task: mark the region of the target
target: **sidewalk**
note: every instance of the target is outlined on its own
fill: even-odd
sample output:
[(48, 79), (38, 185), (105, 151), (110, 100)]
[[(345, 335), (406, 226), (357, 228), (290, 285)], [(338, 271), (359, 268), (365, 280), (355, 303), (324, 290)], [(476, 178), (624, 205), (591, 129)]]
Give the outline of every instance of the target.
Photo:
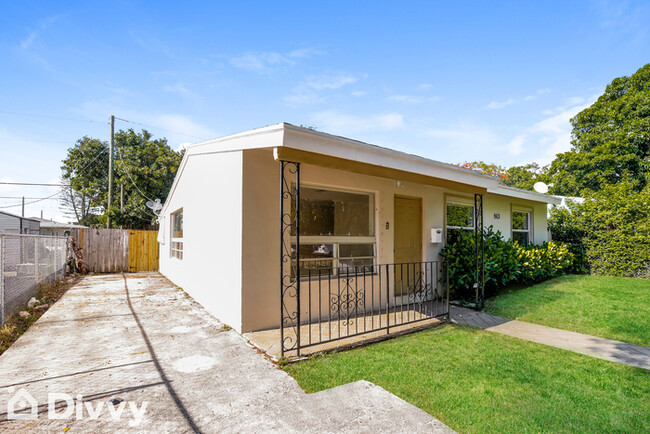
[[(0, 431), (69, 432), (332, 432), (412, 432), (447, 433), (452, 431), (432, 416), (372, 383), (361, 381), (307, 395), (293, 379), (262, 356), (237, 333), (226, 328), (181, 290), (157, 273), (121, 275), (99, 275), (87, 277), (73, 287), (56, 303), (12, 346), (0, 358)], [(9, 420), (10, 403), (21, 390), (33, 397), (32, 402), (18, 402), (15, 408), (35, 412), (36, 420)], [(54, 393), (71, 396), (68, 404), (58, 395), (55, 415), (61, 419), (50, 418), (48, 398)], [(141, 418), (136, 417), (133, 406), (142, 411)], [(121, 416), (115, 411), (122, 406)]]
[(465, 308), (450, 306), (452, 322), (463, 325), (467, 325), (480, 328), (489, 331), (567, 350), (631, 366), (650, 370), (650, 348), (618, 341), (559, 329), (495, 316)]

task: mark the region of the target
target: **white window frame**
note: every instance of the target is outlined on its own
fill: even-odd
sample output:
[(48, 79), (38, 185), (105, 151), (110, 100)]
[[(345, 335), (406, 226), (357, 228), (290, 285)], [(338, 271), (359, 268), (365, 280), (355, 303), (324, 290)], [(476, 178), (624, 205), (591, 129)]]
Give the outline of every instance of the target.
[(174, 258), (179, 260), (183, 260), (183, 237), (174, 237), (174, 232), (175, 216), (179, 214), (183, 215), (183, 208), (181, 207), (175, 211), (170, 214), (170, 258)]
[[(347, 260), (372, 259), (372, 265), (366, 265), (373, 268), (377, 263), (377, 239), (376, 220), (375, 193), (367, 191), (345, 189), (314, 184), (301, 184), (300, 189), (314, 189), (363, 195), (369, 197), (369, 230), (372, 236), (331, 236), (327, 235), (311, 236), (300, 235), (300, 245), (317, 245), (319, 244), (332, 245), (333, 253), (331, 258), (310, 258), (300, 259), (300, 263), (332, 261), (332, 275), (338, 275), (341, 265), (341, 261)], [(373, 248), (373, 256), (340, 257), (340, 245), (349, 245), (351, 244), (372, 244)], [(293, 235), (290, 237), (292, 246), (295, 246), (297, 236)], [(330, 268), (328, 267), (319, 267), (315, 269)], [(317, 275), (311, 278), (317, 278)]]
[[(475, 230), (475, 212), (474, 203), (472, 200), (458, 197), (447, 197), (445, 204), (445, 241), (448, 241), (447, 236), (449, 229), (457, 229), (474, 232)], [(464, 226), (448, 225), (448, 205), (452, 205), (463, 206), (471, 208), (472, 222), (474, 226)]]
[[(511, 213), (511, 239), (514, 240), (514, 233), (526, 233), (528, 242), (526, 244), (533, 244), (533, 213), (531, 209), (518, 207), (513, 207)], [(513, 227), (514, 221), (514, 213), (522, 213), (528, 215), (528, 229), (516, 229)]]

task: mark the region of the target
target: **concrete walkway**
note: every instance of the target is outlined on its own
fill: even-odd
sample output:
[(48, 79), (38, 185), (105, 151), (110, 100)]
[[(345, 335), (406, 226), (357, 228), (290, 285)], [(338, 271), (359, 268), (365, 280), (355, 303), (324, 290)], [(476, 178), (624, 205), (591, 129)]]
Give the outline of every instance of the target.
[[(453, 432), (436, 419), (376, 385), (361, 381), (313, 394), (305, 394), (293, 379), (262, 356), (233, 331), (228, 331), (199, 305), (159, 274), (105, 275), (87, 277), (71, 289), (12, 346), (0, 358), (0, 431), (21, 432), (25, 431), (60, 432), (69, 427), (69, 432), (436, 432)], [(34, 410), (35, 420), (10, 420), (11, 405), (24, 414)]]
[(451, 306), (451, 320), (456, 323), (480, 328), (489, 331), (567, 350), (619, 363), (650, 370), (650, 348), (623, 342), (549, 327), (516, 320), (512, 320), (487, 314), (469, 309)]

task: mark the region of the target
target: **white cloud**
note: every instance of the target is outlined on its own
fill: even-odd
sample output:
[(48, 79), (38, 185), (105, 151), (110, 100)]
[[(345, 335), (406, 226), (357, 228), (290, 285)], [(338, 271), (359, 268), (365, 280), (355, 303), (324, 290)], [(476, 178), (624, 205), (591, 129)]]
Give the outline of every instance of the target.
[(292, 91), (290, 95), (285, 96), (283, 100), (291, 105), (299, 105), (322, 103), (328, 99), (323, 95), (323, 91), (328, 91), (335, 90), (347, 85), (357, 82), (359, 78), (353, 75), (345, 73), (339, 74), (324, 74), (316, 76), (309, 76), (295, 87)]
[(303, 59), (318, 55), (325, 54), (319, 50), (308, 48), (303, 48), (283, 53), (271, 51), (265, 52), (247, 52), (240, 56), (231, 58), (230, 63), (232, 66), (254, 72), (262, 73), (271, 71), (273, 67), (284, 65), (292, 66), (296, 64), (296, 59)]
[(547, 117), (525, 129), (506, 144), (499, 148), (511, 155), (526, 155), (529, 161), (533, 160), (542, 165), (550, 163), (558, 153), (566, 152), (571, 149), (571, 128), (570, 119), (583, 110), (587, 108), (597, 99), (598, 95), (594, 95), (589, 98), (577, 97), (569, 98), (565, 105), (548, 110), (544, 112)]
[(403, 115), (396, 113), (375, 114), (363, 116), (346, 114), (331, 110), (314, 114), (311, 118), (314, 124), (318, 125), (319, 129), (325, 131), (329, 131), (343, 135), (361, 131), (374, 130), (381, 130), (385, 131), (398, 129), (405, 126)]
[(351, 92), (351, 95), (355, 97), (362, 97), (367, 95), (369, 93), (366, 91), (355, 91)]
[(506, 150), (509, 155), (519, 155), (523, 153), (523, 146), (526, 142), (526, 135), (518, 135), (505, 145)]
[(423, 84), (418, 85), (418, 89), (423, 91), (427, 91), (432, 89), (433, 87), (433, 85), (427, 83), (423, 83)]
[(27, 37), (19, 41), (19, 45), (22, 50), (28, 50), (32, 46), (36, 39), (40, 36), (41, 32), (45, 30), (57, 20), (61, 17), (57, 15), (46, 18), (38, 23), (38, 29), (31, 31)]
[(515, 99), (511, 98), (507, 100), (499, 102), (497, 101), (493, 101), (489, 103), (486, 107), (488, 109), (499, 109), (516, 103), (517, 102)]
[(180, 95), (184, 97), (189, 97), (193, 98), (197, 96), (195, 93), (188, 89), (186, 85), (180, 82), (170, 85), (166, 85), (162, 88), (165, 92), (174, 93)]
[(303, 82), (304, 86), (317, 90), (328, 89), (337, 89), (348, 84), (358, 81), (358, 78), (349, 74), (343, 74), (331, 75), (325, 74), (318, 76), (310, 76)]
[(492, 101), (484, 108), (493, 110), (496, 109), (500, 109), (511, 105), (534, 100), (540, 96), (550, 92), (550, 89), (546, 88), (537, 90), (535, 93), (526, 96), (520, 99), (510, 98), (504, 101)]
[(476, 151), (492, 148), (499, 143), (499, 137), (492, 131), (486, 128), (474, 125), (459, 125), (455, 128), (437, 129), (428, 129), (423, 131), (422, 135), (435, 139), (439, 145), (449, 148), (455, 148), (461, 153), (466, 152), (467, 156), (463, 157), (465, 159), (476, 159)]
[(391, 102), (399, 102), (409, 104), (418, 104), (426, 102), (435, 102), (440, 100), (440, 97), (436, 96), (432, 96), (428, 97), (413, 95), (392, 95), (388, 97), (387, 96), (386, 101)]

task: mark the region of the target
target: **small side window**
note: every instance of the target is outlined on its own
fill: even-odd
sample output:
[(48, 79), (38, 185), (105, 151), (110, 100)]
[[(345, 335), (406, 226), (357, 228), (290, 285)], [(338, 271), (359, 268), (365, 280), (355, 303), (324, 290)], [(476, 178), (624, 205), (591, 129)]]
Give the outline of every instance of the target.
[(522, 245), (526, 245), (532, 243), (531, 230), (532, 224), (530, 211), (517, 210), (513, 210), (512, 217), (512, 239)]
[(183, 257), (183, 210), (182, 208), (171, 214), (171, 234), (170, 253), (170, 257), (176, 258), (182, 261)]

